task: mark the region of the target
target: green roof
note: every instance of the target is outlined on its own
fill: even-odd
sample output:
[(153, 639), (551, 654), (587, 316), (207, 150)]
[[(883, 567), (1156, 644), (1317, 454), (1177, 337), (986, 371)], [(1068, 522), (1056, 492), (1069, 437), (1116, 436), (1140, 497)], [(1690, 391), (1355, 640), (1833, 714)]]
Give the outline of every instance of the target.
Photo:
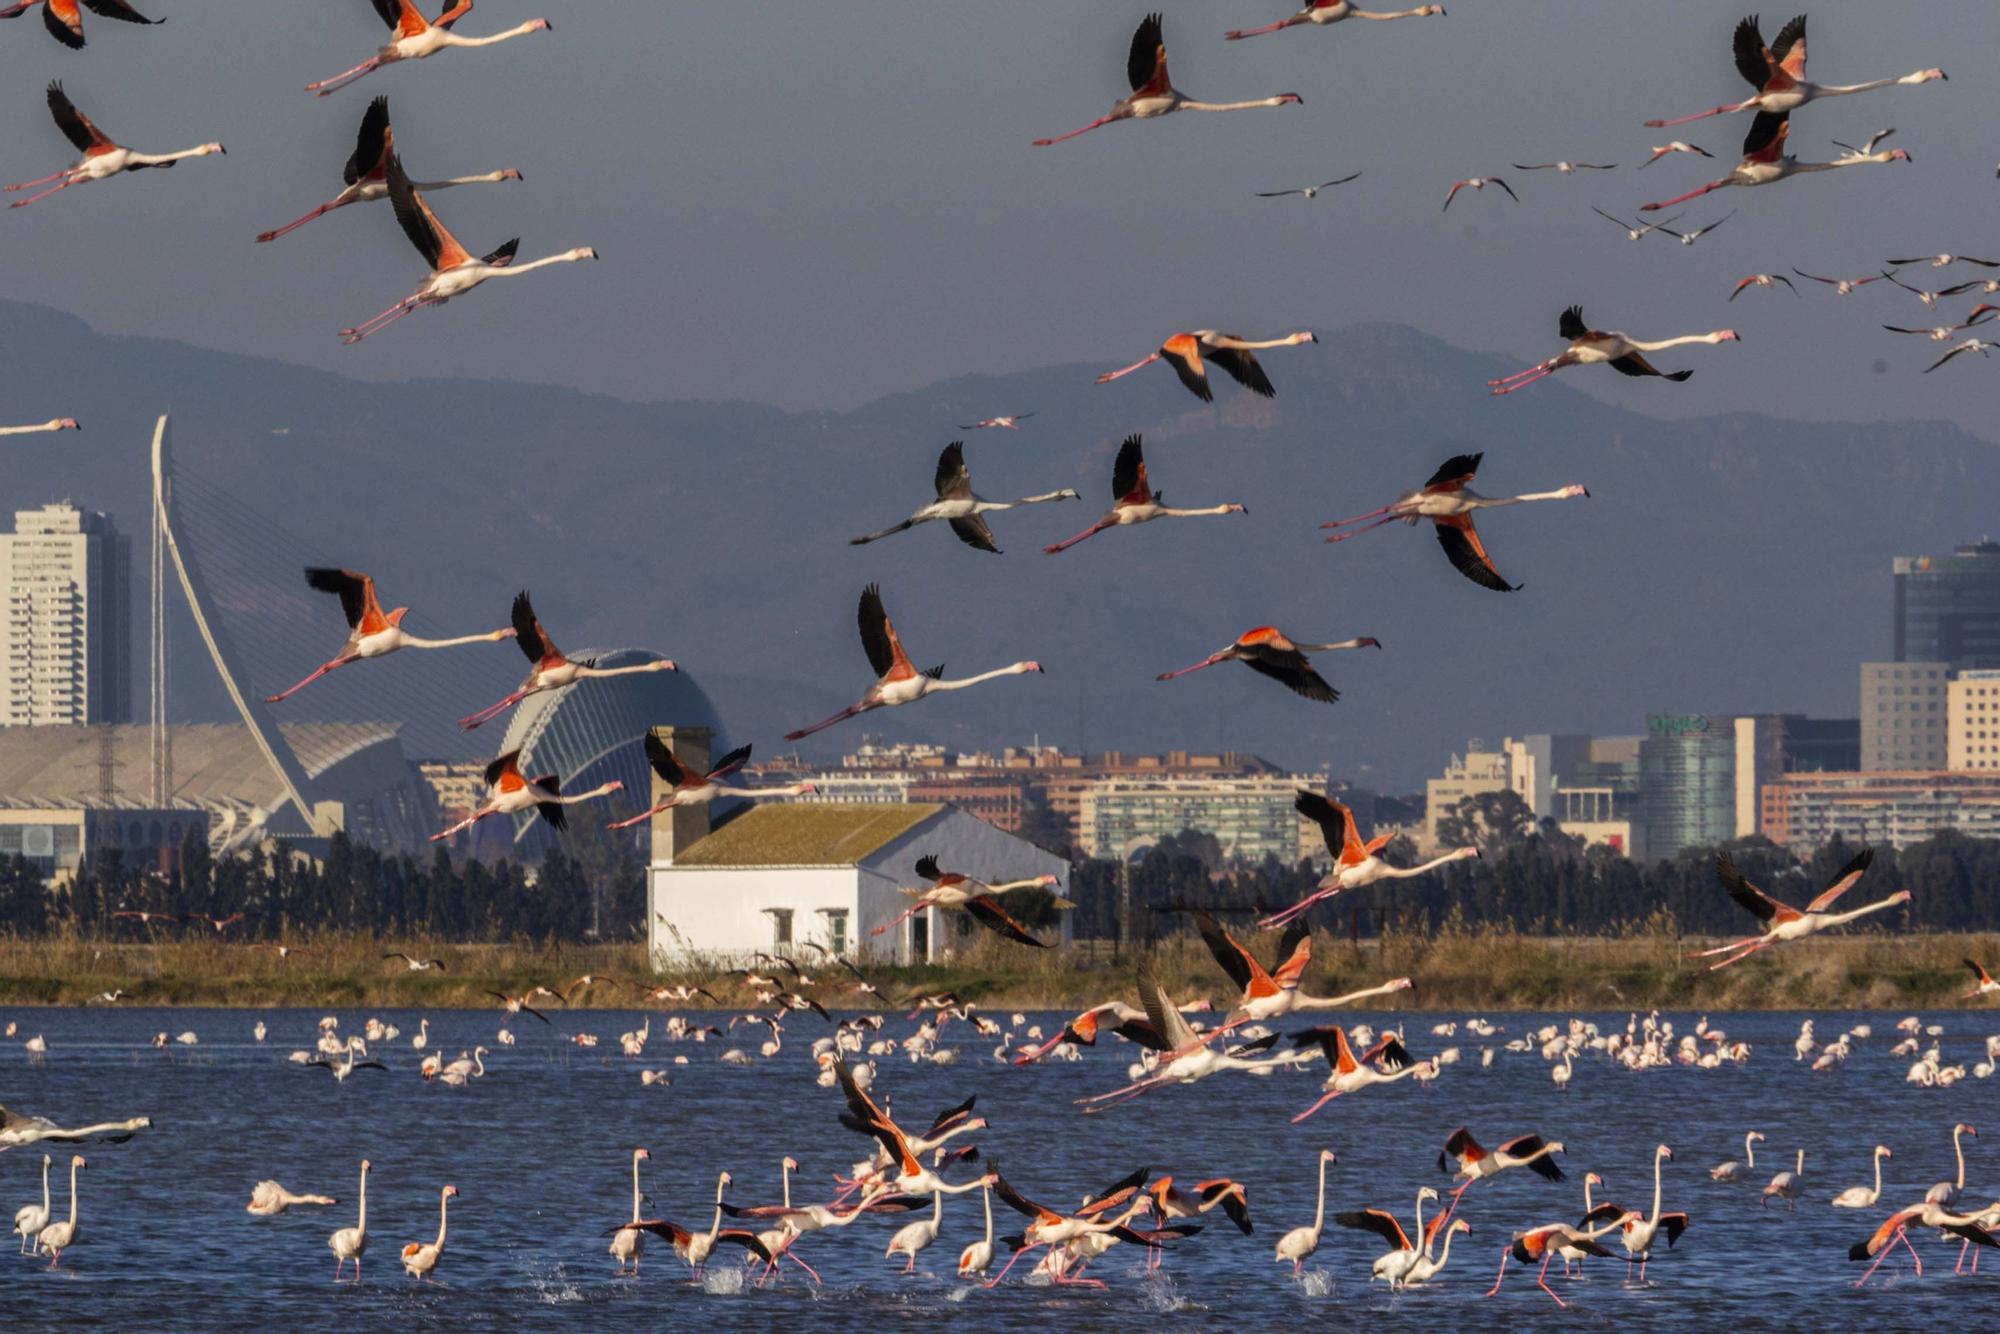
[(676, 856), (676, 866), (834, 866), (855, 865), (947, 808), (941, 804), (905, 804), (789, 803), (762, 805), (741, 814)]

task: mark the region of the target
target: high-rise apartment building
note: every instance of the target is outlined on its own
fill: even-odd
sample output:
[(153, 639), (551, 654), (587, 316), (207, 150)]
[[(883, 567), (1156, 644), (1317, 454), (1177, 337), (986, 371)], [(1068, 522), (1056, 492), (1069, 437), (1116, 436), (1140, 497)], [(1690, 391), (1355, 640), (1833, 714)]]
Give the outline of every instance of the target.
[(109, 517), (61, 502), (15, 513), (15, 532), (0, 535), (0, 717), (0, 726), (120, 723), (131, 720), (130, 548)]
[(1894, 559), (1895, 657), (1898, 662), (1940, 662), (1955, 670), (2000, 669), (2000, 542), (1986, 540), (1957, 547), (1951, 556), (1902, 556)]
[(1959, 673), (1947, 686), (1946, 768), (1953, 771), (2000, 771), (2000, 670), (1978, 670)]
[(1946, 763), (1947, 685), (1951, 664), (1939, 661), (1861, 663), (1859, 710), (1861, 731), (1859, 767), (1862, 771), (1912, 772), (1944, 769)]

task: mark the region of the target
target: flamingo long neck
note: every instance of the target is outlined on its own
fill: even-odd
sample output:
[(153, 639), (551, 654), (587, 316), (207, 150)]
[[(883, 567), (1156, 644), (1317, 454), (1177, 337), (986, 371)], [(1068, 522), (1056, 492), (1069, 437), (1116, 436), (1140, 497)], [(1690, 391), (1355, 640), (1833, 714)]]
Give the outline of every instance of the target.
[(1427, 1194), (1425, 1190), (1420, 1189), (1416, 1197), (1415, 1213), (1416, 1221), (1415, 1237), (1421, 1247), (1424, 1237), (1424, 1204)]
[(1454, 850), (1431, 860), (1409, 868), (1398, 868), (1391, 866), (1385, 866), (1383, 873), (1386, 877), (1399, 878), (1407, 878), (1421, 874), (1445, 864), (1463, 858), (1463, 850)]
[(622, 783), (614, 781), (582, 793), (546, 797), (541, 800), (552, 801), (561, 804), (575, 804), (587, 801), (622, 790)]
[(1403, 989), (1399, 979), (1397, 983), (1386, 984), (1333, 997), (1317, 997), (1298, 992), (1292, 1008), (1299, 1009), (1330, 1008), (1342, 1006), (1373, 997), (1388, 995)]
[(1312, 1232), (1316, 1237), (1322, 1229), (1324, 1212), (1327, 1158), (1322, 1155), (1319, 1166), (1318, 1196)]
[(1261, 350), (1293, 346), (1308, 340), (1295, 334), (1267, 340), (1245, 340), (1236, 338), (1220, 337), (1207, 340), (1209, 346), (1233, 350)]
[(1515, 504), (1568, 498), (1563, 490), (1537, 493), (1524, 493), (1510, 496), (1492, 497), (1467, 497), (1468, 507), (1481, 509), (1503, 507)]
[(1196, 517), (1228, 514), (1236, 511), (1231, 505), (1224, 504), (1211, 507), (1185, 509), (1160, 506), (1157, 511), (1157, 516), (1172, 517)]
[[(1223, 103), (1213, 103), (1184, 98), (1179, 101), (1177, 109), (1211, 112), (1224, 112), (1282, 106), (1287, 102), (1285, 98), (1274, 96), (1260, 99)], [(1262, 344), (1246, 344), (1245, 346), (1265, 346)]]
[(1048, 886), (1039, 878), (1029, 878), (988, 885), (988, 891), (993, 894), (999, 894), (1018, 889), (1039, 887), (1052, 888)]
[(149, 154), (127, 149), (128, 161), (135, 164), (146, 165), (161, 165), (173, 163), (183, 159), (208, 155), (214, 151), (211, 146), (203, 145), (191, 149), (165, 154)]
[(1078, 498), (1076, 492), (1067, 489), (1054, 492), (1021, 497), (1005, 504), (991, 504), (989, 508), (999, 509), (1017, 506), (1053, 502)]
[[(1656, 1152), (1655, 1159), (1655, 1190), (1649, 1222), (1649, 1227), (1656, 1227), (1659, 1221), (1662, 1207), (1663, 1189), (1662, 1173), (1664, 1156)], [(1879, 1157), (1876, 1163), (1879, 1171)]]
[(366, 1216), (366, 1204), (367, 1172), (364, 1168), (361, 1174), (359, 1188), (358, 1213), (356, 1231), (365, 1234)]
[(1687, 335), (1662, 340), (1646, 341), (1630, 339), (1626, 340), (1633, 349), (1649, 352), (1666, 350), (1681, 346), (1697, 344), (1715, 345), (1727, 340), (1722, 337), (1722, 330), (1705, 334)]
[(1827, 915), (1823, 921), (1823, 928), (1840, 925), (1888, 908), (1900, 905), (1905, 900), (1898, 894), (1842, 914)]
[(603, 678), (656, 671), (661, 670), (653, 663), (646, 663), (614, 668), (600, 668), (577, 664), (575, 674), (578, 679), (587, 678)]
[(1794, 1174), (1798, 1176), (1803, 1176), (1803, 1165), (1804, 1151), (1802, 1148), (1797, 1151)]
[(78, 1218), (78, 1175), (80, 1164), (73, 1160), (70, 1179), (70, 1200), (69, 1223), (73, 1231)]
[(636, 1224), (641, 1218), (640, 1158), (635, 1153), (632, 1166), (633, 1188), (632, 1221)]
[(50, 1186), (50, 1176), (51, 1158), (45, 1154), (42, 1176), (42, 1192), (43, 1196), (42, 1213), (44, 1218), (48, 1218), (52, 1209), (52, 1200)]
[(22, 434), (48, 432), (63, 429), (61, 423), (54, 422), (34, 425), (13, 427), (0, 427), (0, 436), (8, 436)]
[(994, 1241), (994, 1229), (991, 1205), (992, 1193), (989, 1185), (983, 1189), (983, 1202), (985, 1221), (985, 1243), (990, 1248)]
[(505, 171), (494, 171), (484, 174), (460, 176), (438, 181), (424, 182), (412, 182), (412, 188), (422, 191), (429, 191), (443, 189), (461, 185), (483, 183), (497, 183), (509, 178)]
[(1444, 1241), (1433, 1272), (1440, 1270), (1447, 1264), (1453, 1237), (1459, 1229), (1455, 1227), (1446, 1227)]
[(437, 649), (487, 642), (494, 642), (497, 637), (490, 633), (478, 634), (436, 640), (423, 638), (403, 633), (399, 637), (398, 648)]
[[(1956, 1185), (1958, 1189), (1963, 1190), (1965, 1177), (1965, 1166), (1962, 1148), (1961, 1134), (1962, 1126), (1955, 1126), (1953, 1135), (1955, 1155), (1957, 1160), (1957, 1170)], [(1879, 1172), (1879, 1154), (1876, 1161)]]
[(483, 1078), (485, 1074), (483, 1066), (483, 1048), (475, 1048), (473, 1060), (473, 1073), (475, 1077)]
[(462, 37), (448, 31), (441, 32), (439, 36), (443, 45), (466, 47), (480, 47), (492, 45), (540, 30), (542, 26), (539, 21), (531, 21), (486, 37)]
[(1305, 652), (1325, 652), (1358, 649), (1369, 645), (1370, 641), (1363, 636), (1344, 641), (1315, 644), (1297, 644), (1297, 648)]
[(1924, 70), (1898, 78), (1887, 78), (1851, 85), (1812, 85), (1812, 92), (1815, 99), (1856, 94), (1909, 83), (1920, 83), (1928, 81)]
[(1623, 1220), (1622, 1216), (1607, 1221), (1597, 1228), (1585, 1231), (1581, 1235), (1590, 1239), (1594, 1239), (1614, 1230), (1622, 1228)]
[[(1875, 1194), (1878, 1198), (1882, 1189), (1881, 1178), (1881, 1165), (1882, 1155), (1879, 1151), (1874, 1154), (1874, 1186)], [(1962, 1183), (1962, 1157), (1961, 1159), (1961, 1185)]]
[(933, 1191), (934, 1205), (932, 1228), (934, 1233), (941, 1225), (942, 1203), (943, 1196), (941, 1192)]
[(780, 787), (752, 789), (736, 788), (718, 785), (715, 789), (714, 797), (731, 797), (744, 800), (759, 800), (804, 795), (810, 785), (803, 783), (799, 783)]
[(1593, 1184), (1591, 1177), (1587, 1175), (1584, 1182), (1586, 1216), (1594, 1210), (1592, 1194)]
[(790, 1161), (786, 1160), (781, 1166), (782, 1186), (782, 1198), (785, 1209), (789, 1212), (792, 1208), (790, 1189), (790, 1174), (791, 1168)]
[(721, 1230), (722, 1220), (722, 1201), (725, 1185), (724, 1180), (719, 1180), (716, 1194), (715, 1209), (711, 1228), (708, 1234), (708, 1240), (711, 1246)]
[[(1430, 16), (1432, 10), (1427, 6), (1407, 10), (1393, 11), (1367, 11), (1350, 8), (1349, 17), (1360, 19), (1384, 21), (1415, 17)], [(1448, 1250), (1449, 1239), (1446, 1244)]]
[(1754, 1132), (1746, 1136), (1745, 1147), (1747, 1163), (1747, 1167), (1751, 1169), (1755, 1168), (1754, 1155), (1754, 1145), (1756, 1141), (1756, 1136)]
[(962, 689), (1006, 676), (1025, 673), (1028, 669), (1025, 663), (1017, 663), (1012, 665), (990, 671), (968, 678), (953, 680), (938, 680), (933, 682), (926, 688), (925, 693)]
[(544, 257), (524, 264), (513, 264), (493, 269), (489, 277), (517, 276), (544, 267), (562, 263), (579, 261), (590, 256), (586, 252), (570, 251)]
[(448, 1202), (451, 1194), (448, 1190), (441, 1192), (440, 1209), (440, 1227), (435, 1244), (435, 1249), (442, 1250), (446, 1240), (448, 1217)]

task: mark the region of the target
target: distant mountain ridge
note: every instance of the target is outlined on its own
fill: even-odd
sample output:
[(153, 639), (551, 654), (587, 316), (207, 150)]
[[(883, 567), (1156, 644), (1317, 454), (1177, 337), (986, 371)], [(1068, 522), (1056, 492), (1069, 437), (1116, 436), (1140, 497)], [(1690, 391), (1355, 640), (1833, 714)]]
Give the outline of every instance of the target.
[[(9, 422), (76, 414), (85, 433), (8, 441), (2, 478), (15, 508), (63, 497), (116, 514), (144, 547), (145, 444), (158, 411), (172, 410), (181, 475), (210, 479), (297, 539), (301, 556), (371, 569), (437, 633), (502, 624), (513, 590), (526, 585), (563, 644), (649, 644), (680, 660), (759, 755), (779, 751), (778, 735), (854, 700), (870, 680), (853, 624), (858, 590), (876, 580), (912, 656), (962, 675), (1030, 656), (1049, 670), (841, 725), (804, 745), (807, 756), (836, 756), (867, 731), (969, 748), (1030, 740), (1097, 749), (1232, 748), (1396, 791), (1418, 782), (1470, 737), (1537, 731), (1637, 732), (1648, 712), (1773, 710), (1852, 715), (1860, 660), (1889, 654), (1891, 556), (1946, 549), (1992, 529), (2000, 450), (1946, 423), (1798, 423), (1747, 415), (1659, 421), (1577, 393), (1559, 379), (1501, 401), (1486, 396), (1485, 380), (1516, 367), (1394, 325), (1325, 330), (1321, 345), (1266, 354), (1275, 402), (1222, 386), (1212, 407), (1198, 403), (1162, 367), (1098, 388), (1091, 365), (961, 377), (842, 413), (790, 413), (747, 403), (632, 403), (560, 388), (459, 379), (378, 384), (159, 339), (105, 335), (46, 307), (0, 301)], [(1510, 508), (1480, 523), (1499, 569), (1524, 590), (1495, 595), (1453, 573), (1428, 532), (1392, 527), (1328, 548), (1316, 524), (1385, 503), (1454, 453), (1485, 452), (1478, 490), (1497, 495), (1583, 482), (1595, 498)], [(979, 492), (996, 499), (1074, 485), (1085, 499), (991, 516), (1003, 557), (966, 549), (937, 524), (858, 549), (847, 538), (897, 521), (928, 500), (937, 451), (960, 437)], [(1320, 668), (1344, 693), (1337, 706), (1313, 705), (1234, 665), (1165, 685), (1153, 680), (1268, 622), (1306, 640), (1376, 635), (1385, 649), (1325, 656)], [(1144, 433), (1152, 483), (1178, 506), (1243, 501), (1249, 515), (1176, 520), (1102, 534), (1056, 558), (1039, 553), (1107, 508), (1111, 455), (1129, 432)], [(189, 633), (175, 640), (176, 717), (227, 716)], [(397, 662), (354, 668), (372, 717), (398, 716)], [(448, 330), (414, 321), (398, 331), (415, 373)], [(1634, 382), (1631, 401), (1700, 396), (1699, 362), (1687, 385)], [(1033, 411), (1021, 432), (959, 430), (993, 413)], [(479, 667), (504, 691), (522, 664), (497, 648)]]

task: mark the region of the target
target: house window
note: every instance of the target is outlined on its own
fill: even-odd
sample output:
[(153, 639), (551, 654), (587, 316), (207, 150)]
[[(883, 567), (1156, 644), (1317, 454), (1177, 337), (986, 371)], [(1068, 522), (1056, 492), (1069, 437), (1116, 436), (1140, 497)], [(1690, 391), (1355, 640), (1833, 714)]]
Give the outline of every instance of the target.
[(926, 962), (929, 957), (929, 911), (918, 912), (911, 920), (911, 962)]
[(844, 909), (825, 910), (831, 954), (839, 956), (846, 954), (849, 948), (849, 912)]
[(789, 948), (793, 943), (793, 909), (765, 909), (773, 921), (773, 948)]

